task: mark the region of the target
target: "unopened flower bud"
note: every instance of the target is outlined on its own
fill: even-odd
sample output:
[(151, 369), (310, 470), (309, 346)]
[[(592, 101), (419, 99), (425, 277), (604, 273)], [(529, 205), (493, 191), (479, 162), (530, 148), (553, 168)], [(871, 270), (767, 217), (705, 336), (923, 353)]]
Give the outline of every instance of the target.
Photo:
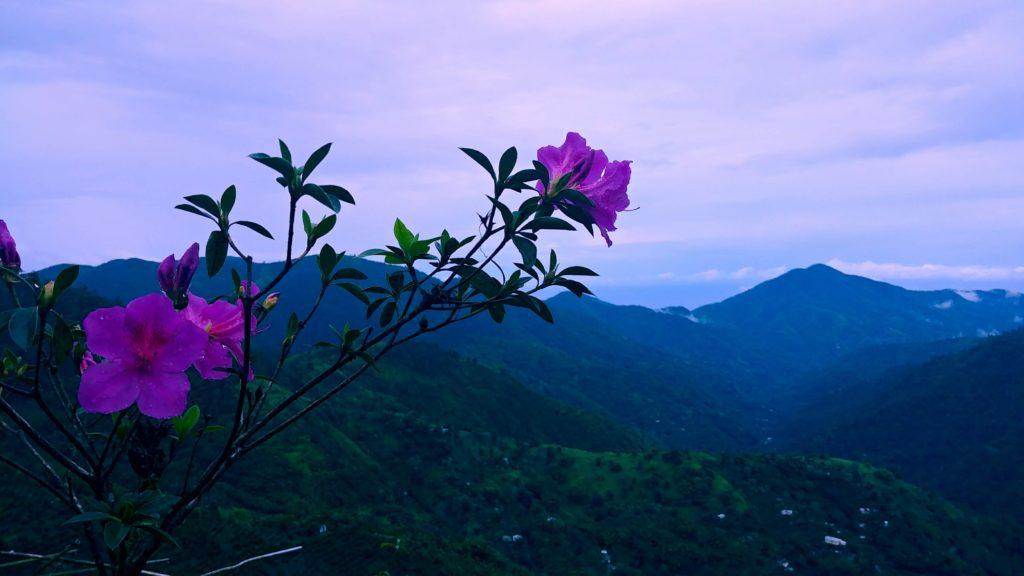
[(278, 292), (274, 292), (267, 296), (262, 303), (262, 307), (266, 312), (270, 312), (278, 303), (280, 294)]
[(21, 263), (20, 256), (17, 250), (16, 244), (4, 221), (0, 219), (0, 264), (15, 271), (19, 271), (21, 267)]
[(157, 271), (158, 281), (162, 289), (179, 310), (187, 306), (188, 302), (187, 294), (193, 277), (198, 267), (199, 259), (198, 255), (199, 249), (198, 243), (193, 243), (182, 256), (180, 261), (176, 261), (173, 254), (166, 257), (159, 266)]

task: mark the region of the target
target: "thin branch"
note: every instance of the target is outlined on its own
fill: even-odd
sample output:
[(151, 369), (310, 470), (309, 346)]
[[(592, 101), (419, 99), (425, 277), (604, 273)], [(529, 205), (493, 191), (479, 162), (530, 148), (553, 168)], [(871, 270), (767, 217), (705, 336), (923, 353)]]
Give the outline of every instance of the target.
[[(4, 555), (39, 560), (49, 559), (54, 555), (43, 555), (31, 553), (20, 552), (13, 550), (0, 551), (0, 555)], [(64, 563), (94, 567), (94, 562), (83, 559), (67, 558), (61, 557), (59, 561)], [(169, 576), (171, 575), (147, 570), (143, 570), (139, 573), (146, 576)]]
[(243, 560), (233, 565), (221, 568), (201, 574), (200, 576), (209, 576), (237, 569), (251, 562), (300, 551), (303, 546), (296, 546), (294, 547), (277, 551)]

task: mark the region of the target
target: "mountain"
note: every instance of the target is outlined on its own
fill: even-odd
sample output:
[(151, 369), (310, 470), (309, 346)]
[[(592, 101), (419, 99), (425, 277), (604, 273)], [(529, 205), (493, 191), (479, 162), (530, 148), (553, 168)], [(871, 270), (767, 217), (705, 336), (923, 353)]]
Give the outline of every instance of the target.
[[(641, 431), (665, 445), (676, 448), (715, 450), (749, 449), (762, 441), (760, 410), (743, 392), (769, 380), (752, 356), (712, 330), (682, 316), (654, 311), (640, 306), (613, 306), (592, 298), (579, 299), (565, 293), (549, 301), (556, 323), (548, 324), (527, 311), (511, 308), (501, 326), (484, 317), (451, 327), (429, 341), (507, 371), (534, 391)], [(139, 260), (119, 260), (81, 270), (77, 286), (122, 303), (156, 289), (156, 263)], [(314, 262), (307, 260), (297, 265), (279, 287), (283, 295), (265, 331), (256, 339), (257, 346), (274, 347), (283, 337), (287, 317), (293, 312), (302, 316), (319, 291), (320, 276)], [(329, 326), (366, 323), (361, 302), (342, 290), (330, 290), (321, 305), (317, 317), (299, 344), (335, 338)], [(231, 291), (230, 268), (241, 270), (241, 261), (230, 258), (224, 270), (212, 279), (199, 272), (193, 281), (193, 291), (208, 297)], [(359, 269), (373, 280), (381, 281), (393, 267), (357, 258), (345, 258), (343, 265)], [(253, 274), (256, 283), (265, 285), (281, 267), (280, 263), (255, 264)], [(42, 278), (53, 277), (61, 267), (40, 271)]]
[(1024, 329), (988, 338), (968, 348), (932, 358), (920, 364), (898, 367), (882, 372), (877, 378), (848, 390), (840, 399), (826, 395), (795, 418), (790, 425), (791, 449), (832, 453), (865, 460), (893, 469), (906, 478), (985, 512), (1022, 521), (1024, 517)]
[(818, 368), (847, 353), (879, 344), (916, 342), (988, 335), (1018, 328), (1024, 318), (1024, 300), (1020, 295), (1001, 290), (983, 291), (913, 291), (889, 284), (842, 273), (821, 263), (806, 268), (793, 270), (722, 302), (697, 308), (693, 313), (701, 322), (729, 331), (738, 341), (759, 345), (771, 344), (777, 352), (775, 369), (786, 371)]
[[(258, 554), (301, 545), (300, 553), (246, 565), (247, 574), (446, 574), (465, 575), (590, 574), (723, 576), (772, 574), (1009, 575), (1024, 571), (1020, 531), (981, 519), (871, 466), (833, 458), (715, 455), (649, 449), (620, 428), (531, 395), (511, 378), (449, 352), (413, 345), (382, 363), (382, 373), (359, 383), (294, 428), (265, 445), (233, 469), (181, 531), (182, 550), (165, 550), (163, 569), (175, 574), (198, 573)], [(6, 520), (0, 524), (0, 549), (47, 550), (76, 532), (57, 525), (44, 497), (24, 507), (25, 486), (3, 481), (0, 493)], [(215, 421), (231, 413), (233, 396), (209, 382), (193, 390)], [(291, 362), (283, 387), (292, 388), (330, 359), (311, 353)], [(210, 443), (199, 451), (207, 455), (216, 447)]]

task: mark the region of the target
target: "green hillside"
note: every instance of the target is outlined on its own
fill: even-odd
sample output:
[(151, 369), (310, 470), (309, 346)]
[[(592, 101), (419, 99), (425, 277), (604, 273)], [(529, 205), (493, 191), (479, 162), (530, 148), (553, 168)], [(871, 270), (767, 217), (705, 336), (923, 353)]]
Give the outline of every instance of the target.
[(818, 407), (810, 406), (807, 412), (824, 411), (823, 416), (795, 421), (793, 427), (801, 437), (793, 442), (792, 449), (828, 452), (870, 461), (893, 469), (909, 480), (934, 489), (954, 499), (990, 513), (1020, 521), (1024, 516), (1024, 359), (1024, 331), (1018, 331), (986, 339), (973, 346), (914, 365), (889, 370), (845, 395), (843, 404), (826, 397)]
[[(504, 575), (537, 574), (713, 575), (808, 574), (1017, 574), (1024, 569), (1020, 533), (980, 520), (877, 469), (838, 459), (776, 456), (722, 456), (647, 449), (632, 433), (529, 393), (507, 375), (429, 347), (415, 347), (387, 359), (379, 376), (364, 380), (301, 425), (272, 441), (233, 470), (185, 526), (182, 551), (168, 551), (167, 572), (188, 575), (255, 554), (302, 544), (302, 553), (251, 565), (246, 574), (415, 574)], [(5, 481), (0, 488), (5, 515), (0, 532), (0, 549), (49, 550), (71, 531), (55, 526), (41, 495), (37, 504), (24, 506), (26, 486)], [(212, 382), (194, 390), (215, 417), (231, 408)], [(308, 355), (291, 364), (287, 386), (321, 362)], [(825, 536), (844, 540), (843, 547), (826, 543)]]

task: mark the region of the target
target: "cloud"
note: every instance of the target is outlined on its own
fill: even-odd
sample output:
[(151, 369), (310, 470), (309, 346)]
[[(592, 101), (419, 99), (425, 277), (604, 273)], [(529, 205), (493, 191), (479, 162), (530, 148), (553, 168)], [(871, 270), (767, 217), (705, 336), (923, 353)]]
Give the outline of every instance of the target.
[[(91, 234), (111, 240), (90, 242), (89, 263), (131, 253), (146, 256), (171, 252), (209, 232), (200, 223), (179, 216), (157, 236), (134, 242), (138, 218), (152, 225), (185, 194), (218, 192), (232, 182), (240, 187), (238, 209), (280, 231), (278, 188), (245, 154), (272, 149), (281, 135), (300, 156), (328, 140), (336, 144), (321, 173), (352, 190), (359, 205), (344, 212), (334, 240), (339, 249), (357, 251), (386, 242), (390, 221), (397, 215), (429, 234), (444, 226), (473, 234), (473, 213), (485, 206), (486, 177), (456, 149), (468, 145), (493, 155), (516, 143), (524, 163), (539, 146), (561, 140), (567, 130), (578, 130), (614, 158), (634, 159), (631, 195), (636, 211), (622, 215), (611, 251), (598, 239), (558, 236), (560, 259), (598, 264), (608, 282), (755, 282), (775, 275), (779, 264), (795, 266), (836, 256), (850, 262), (959, 261), (1012, 269), (1006, 245), (1024, 244), (1018, 215), (1024, 212), (1024, 109), (1018, 104), (1024, 81), (1024, 4), (1011, 0), (930, 0), (841, 2), (702, 0), (437, 2), (423, 7), (403, 2), (310, 1), (297, 4), (225, 0), (202, 3), (40, 2), (14, 1), (19, 18), (0, 22), (0, 171), (16, 174), (0, 190), (5, 220), (36, 226), (46, 218), (29, 212), (74, 197), (76, 223), (33, 234), (25, 259), (44, 266)], [(264, 242), (255, 248), (261, 258), (274, 258), (278, 246)]]
[[(1024, 266), (993, 266), (971, 265), (960, 266), (936, 264), (921, 264), (913, 265), (894, 263), (877, 263), (872, 261), (856, 262), (848, 262), (838, 259), (831, 259), (826, 264), (846, 273), (863, 276), (879, 280), (948, 280), (971, 281), (995, 281), (1024, 280)], [(971, 301), (971, 292), (961, 292), (962, 297)]]

